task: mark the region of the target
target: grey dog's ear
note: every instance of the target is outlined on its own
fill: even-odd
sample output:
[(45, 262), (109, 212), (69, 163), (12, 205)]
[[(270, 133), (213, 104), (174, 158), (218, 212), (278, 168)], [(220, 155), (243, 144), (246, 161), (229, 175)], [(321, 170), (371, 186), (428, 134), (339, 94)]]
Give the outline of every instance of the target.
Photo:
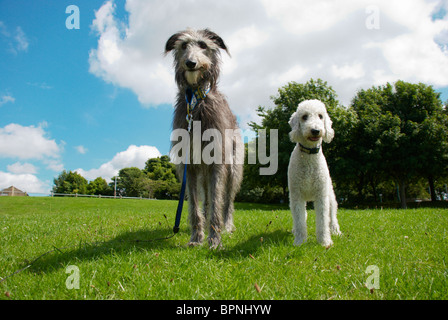
[(176, 33), (171, 36), (166, 43), (165, 48), (165, 54), (174, 49), (175, 44), (181, 35), (181, 33)]
[(204, 32), (206, 36), (210, 39), (220, 48), (226, 51), (229, 56), (230, 56), (230, 54), (226, 45), (223, 40), (220, 36), (213, 32), (208, 29), (205, 29)]

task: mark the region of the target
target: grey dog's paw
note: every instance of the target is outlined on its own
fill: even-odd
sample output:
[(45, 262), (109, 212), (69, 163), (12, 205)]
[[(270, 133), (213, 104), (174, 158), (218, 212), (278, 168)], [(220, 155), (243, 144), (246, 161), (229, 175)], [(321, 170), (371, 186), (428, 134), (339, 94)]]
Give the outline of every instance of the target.
[(221, 237), (217, 236), (213, 236), (215, 237), (210, 237), (209, 236), (208, 241), (210, 248), (210, 249), (214, 250), (216, 249), (220, 249), (222, 248)]
[(188, 244), (188, 246), (198, 246), (202, 245), (204, 237), (204, 236), (203, 232), (199, 232), (195, 230), (192, 234), (192, 235)]
[(195, 242), (191, 241), (187, 244), (190, 248), (191, 247), (201, 246), (202, 244), (202, 242)]

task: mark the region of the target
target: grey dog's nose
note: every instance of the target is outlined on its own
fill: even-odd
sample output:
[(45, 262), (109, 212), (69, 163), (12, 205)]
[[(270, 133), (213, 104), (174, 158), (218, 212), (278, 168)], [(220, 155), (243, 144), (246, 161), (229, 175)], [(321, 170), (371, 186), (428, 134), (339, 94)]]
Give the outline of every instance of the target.
[(313, 136), (315, 136), (319, 135), (320, 131), (321, 130), (313, 129), (312, 128), (311, 132)]
[(193, 61), (189, 60), (186, 61), (186, 66), (190, 69), (194, 69), (196, 67), (197, 63)]

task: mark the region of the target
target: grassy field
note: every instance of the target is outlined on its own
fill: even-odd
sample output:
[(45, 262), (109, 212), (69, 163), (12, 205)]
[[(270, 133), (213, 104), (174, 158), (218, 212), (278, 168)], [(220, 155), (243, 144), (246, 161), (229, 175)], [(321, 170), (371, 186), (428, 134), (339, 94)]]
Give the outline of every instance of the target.
[[(185, 245), (189, 239), (185, 207), (179, 234), (170, 239), (156, 242), (127, 242), (121, 240), (150, 239), (170, 235), (178, 202), (172, 201), (65, 198), (22, 198), (0, 197), (0, 277), (4, 278), (25, 266), (36, 257), (50, 250), (54, 250), (38, 260), (29, 268), (0, 283), (0, 299), (288, 299), (448, 299), (448, 237), (448, 209), (372, 210), (339, 210), (342, 237), (333, 237), (334, 245), (327, 250), (316, 243), (314, 212), (310, 210), (308, 219), (309, 235), (308, 242), (299, 247), (293, 247), (292, 218), (286, 207), (248, 204), (236, 204), (235, 223), (237, 230), (232, 234), (223, 234), (223, 249), (211, 250), (206, 246), (190, 248)], [(79, 279), (79, 289), (72, 288), (75, 278)], [(375, 266), (375, 273), (365, 273), (369, 266)], [(375, 289), (366, 288), (366, 282), (377, 285)]]

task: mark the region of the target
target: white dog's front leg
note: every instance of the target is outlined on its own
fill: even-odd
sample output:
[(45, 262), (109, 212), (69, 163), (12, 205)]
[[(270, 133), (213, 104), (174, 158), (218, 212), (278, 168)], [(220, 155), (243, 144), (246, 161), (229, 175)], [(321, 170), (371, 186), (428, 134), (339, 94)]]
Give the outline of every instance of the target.
[(306, 222), (307, 218), (306, 203), (305, 201), (297, 200), (291, 200), (290, 204), (293, 220), (293, 229), (292, 231), (295, 237), (294, 241), (294, 245), (298, 246), (307, 241), (307, 227)]
[(342, 234), (340, 230), (339, 224), (337, 218), (337, 207), (338, 205), (334, 194), (333, 192), (330, 196), (330, 230), (331, 234), (337, 235), (341, 235)]
[(330, 230), (330, 205), (328, 197), (324, 197), (324, 199), (320, 199), (314, 203), (315, 207), (316, 215), (316, 233), (317, 241), (322, 245), (326, 247), (331, 246), (333, 243), (331, 239)]

